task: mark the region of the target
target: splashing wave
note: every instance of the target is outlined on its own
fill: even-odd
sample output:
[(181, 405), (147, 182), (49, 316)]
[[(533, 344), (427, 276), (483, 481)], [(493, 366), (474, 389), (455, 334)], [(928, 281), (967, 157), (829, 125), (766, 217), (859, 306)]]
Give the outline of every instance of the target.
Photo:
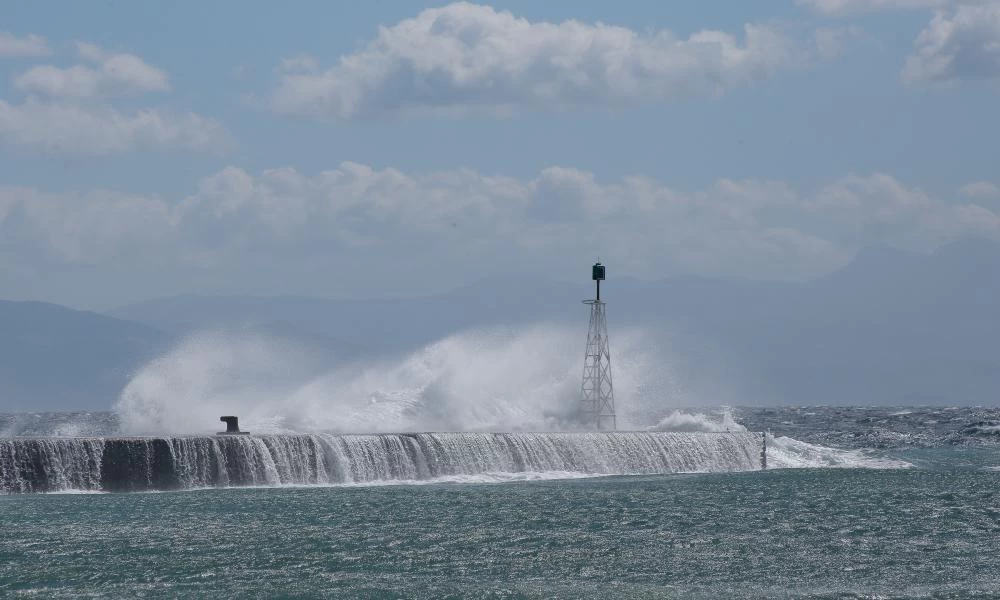
[[(576, 429), (582, 343), (577, 332), (551, 326), (537, 326), (519, 332), (502, 329), (457, 333), (405, 356), (374, 361), (347, 362), (332, 366), (318, 364), (307, 351), (289, 343), (254, 335), (202, 333), (189, 338), (167, 354), (144, 367), (124, 389), (115, 407), (123, 434), (150, 434), (210, 433), (218, 429), (219, 415), (238, 414), (245, 429), (268, 433), (321, 431), (344, 432), (455, 431), (555, 431)], [(654, 358), (640, 343), (641, 335), (625, 333), (616, 338), (614, 370), (618, 411), (626, 428), (637, 426), (628, 419), (639, 387), (649, 387), (643, 378)]]

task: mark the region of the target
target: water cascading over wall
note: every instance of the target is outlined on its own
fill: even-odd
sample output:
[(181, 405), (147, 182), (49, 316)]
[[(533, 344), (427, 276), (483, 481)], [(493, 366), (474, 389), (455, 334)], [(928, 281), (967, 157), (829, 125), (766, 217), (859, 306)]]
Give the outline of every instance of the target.
[(468, 475), (538, 472), (567, 472), (587, 474), (637, 474), (746, 471), (760, 469), (762, 434), (745, 432), (721, 433), (606, 432), (602, 433), (433, 433), (346, 435), (323, 434), (186, 436), (180, 437), (0, 439), (0, 493), (15, 493), (78, 490), (89, 491), (134, 491), (186, 489), (208, 487), (408, 481)]

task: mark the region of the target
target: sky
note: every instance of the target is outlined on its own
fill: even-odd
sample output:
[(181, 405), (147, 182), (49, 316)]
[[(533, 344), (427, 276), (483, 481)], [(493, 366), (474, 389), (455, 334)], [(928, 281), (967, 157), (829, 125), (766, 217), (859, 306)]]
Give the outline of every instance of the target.
[(885, 244), (924, 252), (965, 237), (1000, 238), (1000, 118), (1000, 2), (983, 0), (801, 0), (690, 2), (516, 1), (487, 4), (290, 2), (63, 3), (42, 1), (9, 3), (0, 9), (0, 299), (40, 300), (99, 310), (147, 299), (186, 293), (366, 297), (422, 295), (488, 278), (520, 275), (585, 280), (596, 257), (609, 265), (609, 275), (656, 279), (678, 274), (775, 280), (807, 280), (843, 267), (864, 245)]

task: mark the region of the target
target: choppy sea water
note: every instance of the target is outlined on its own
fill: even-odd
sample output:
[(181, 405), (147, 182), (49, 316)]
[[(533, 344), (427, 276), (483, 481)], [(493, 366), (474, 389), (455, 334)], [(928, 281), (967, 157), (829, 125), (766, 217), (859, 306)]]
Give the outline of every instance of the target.
[(553, 481), (495, 485), (394, 486), (358, 488), (238, 489), (151, 494), (9, 496), (0, 498), (0, 594), (38, 594), (47, 597), (174, 595), (184, 596), (321, 595), (396, 597), (490, 596), (501, 597), (847, 597), (994, 597), (1000, 593), (1000, 498), (996, 495), (1000, 474), (986, 471), (858, 470), (827, 469), (723, 475), (693, 475)]
[(44, 597), (224, 596), (463, 597), (906, 597), (1000, 597), (1000, 445), (994, 432), (996, 409), (788, 409), (736, 409), (740, 423), (816, 447), (821, 444), (914, 465), (910, 468), (798, 468), (727, 474), (689, 474), (481, 483), (253, 488), (118, 494), (35, 494), (0, 496), (0, 595), (36, 595)]

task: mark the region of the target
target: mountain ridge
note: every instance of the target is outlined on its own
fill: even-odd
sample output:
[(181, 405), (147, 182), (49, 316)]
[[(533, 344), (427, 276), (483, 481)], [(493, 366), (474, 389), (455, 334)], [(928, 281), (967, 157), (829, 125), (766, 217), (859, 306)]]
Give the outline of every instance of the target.
[[(933, 403), (993, 403), (1000, 386), (1000, 318), (994, 304), (1000, 296), (1000, 282), (990, 276), (1000, 270), (1000, 243), (979, 240), (956, 242), (927, 255), (886, 247), (868, 248), (838, 272), (806, 282), (770, 282), (679, 275), (653, 282), (613, 276), (601, 293), (609, 303), (608, 316), (611, 330), (641, 329), (655, 342), (671, 346), (682, 383), (706, 403), (905, 403), (917, 397)], [(109, 407), (116, 396), (114, 387), (145, 360), (193, 332), (204, 330), (251, 332), (296, 340), (329, 353), (330, 358), (382, 356), (410, 351), (462, 329), (496, 326), (517, 327), (539, 322), (553, 322), (585, 330), (587, 314), (579, 300), (592, 296), (592, 283), (498, 278), (482, 280), (430, 297), (337, 300), (299, 296), (204, 296), (189, 294), (126, 305), (105, 313), (48, 309), (49, 323), (39, 322), (24, 302), (20, 311), (18, 335), (0, 340), (0, 356), (17, 357), (26, 374), (0, 370), (0, 402), (15, 389), (34, 398), (64, 397), (77, 388), (90, 407)], [(72, 363), (67, 381), (48, 381), (44, 363)], [(0, 326), (15, 331), (10, 323), (11, 301), (0, 302)], [(88, 353), (74, 327), (90, 332), (99, 349)], [(48, 355), (33, 337), (52, 339)], [(88, 379), (84, 364), (95, 371)]]

